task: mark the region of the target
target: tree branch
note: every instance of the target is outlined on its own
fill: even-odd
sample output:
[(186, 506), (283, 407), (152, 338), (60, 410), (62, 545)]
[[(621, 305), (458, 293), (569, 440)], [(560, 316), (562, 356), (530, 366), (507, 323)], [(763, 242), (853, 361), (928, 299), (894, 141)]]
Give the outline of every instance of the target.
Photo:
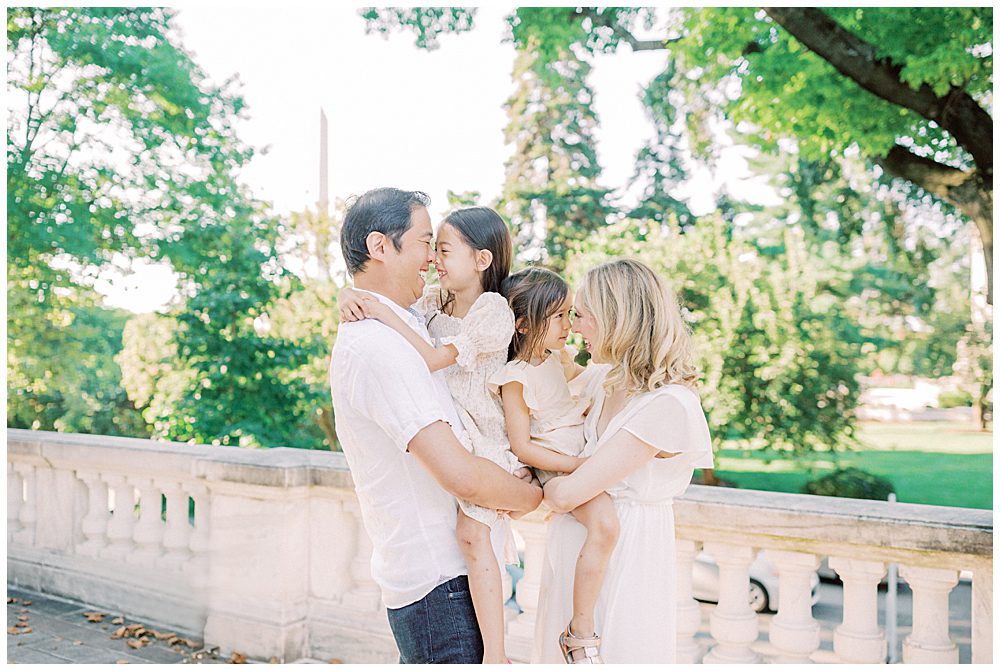
[(644, 40), (638, 39), (629, 31), (616, 22), (612, 16), (600, 12), (592, 8), (585, 8), (577, 15), (583, 17), (590, 18), (593, 24), (609, 28), (615, 36), (629, 44), (633, 51), (649, 51), (666, 49), (668, 44), (679, 41), (682, 37), (678, 36), (660, 39)]
[(886, 156), (875, 160), (887, 173), (913, 183), (955, 207), (975, 224), (979, 233), (985, 253), (989, 286), (987, 300), (992, 305), (992, 241), (993, 227), (992, 223), (993, 203), (992, 189), (983, 188), (978, 173), (963, 171), (914, 154), (901, 145), (895, 145)]
[(964, 90), (954, 87), (944, 96), (937, 96), (928, 84), (923, 84), (916, 91), (900, 79), (901, 66), (887, 58), (878, 59), (875, 46), (861, 39), (841, 26), (820, 9), (799, 7), (769, 7), (764, 10), (779, 24), (809, 49), (828, 62), (843, 75), (879, 98), (911, 110), (936, 123), (955, 137), (959, 145), (972, 155), (986, 188), (992, 190), (992, 117)]

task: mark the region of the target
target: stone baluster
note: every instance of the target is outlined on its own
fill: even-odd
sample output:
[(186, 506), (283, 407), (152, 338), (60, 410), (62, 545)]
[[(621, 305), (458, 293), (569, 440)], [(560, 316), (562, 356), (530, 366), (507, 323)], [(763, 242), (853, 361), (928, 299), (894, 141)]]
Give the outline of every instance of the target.
[(526, 662), (530, 659), (533, 645), (541, 579), (545, 552), (546, 525), (538, 519), (521, 519), (516, 527), (525, 542), (524, 561), (524, 572), (516, 586), (516, 600), (522, 612), (509, 622), (507, 628), (507, 654), (513, 661)]
[(162, 543), (164, 554), (158, 561), (159, 566), (173, 570), (181, 570), (191, 557), (189, 549), (191, 533), (191, 525), (189, 519), (189, 498), (187, 493), (182, 487), (181, 483), (176, 481), (170, 481), (162, 484), (162, 491), (166, 499), (166, 527), (163, 534)]
[(959, 664), (959, 654), (957, 646), (949, 637), (949, 594), (958, 582), (958, 572), (950, 569), (904, 566), (900, 566), (900, 575), (912, 588), (912, 613), (913, 625), (911, 633), (903, 642), (903, 664)]
[(717, 643), (704, 658), (704, 663), (758, 663), (759, 657), (750, 647), (757, 639), (759, 630), (757, 615), (749, 606), (749, 568), (755, 556), (754, 548), (707, 541), (704, 548), (715, 560), (719, 567), (719, 602), (710, 614), (710, 632)]
[(834, 633), (834, 651), (843, 663), (857, 663), (880, 664), (885, 662), (887, 650), (885, 636), (878, 626), (877, 615), (877, 587), (886, 570), (884, 563), (830, 556), (829, 564), (839, 575), (843, 583), (843, 623), (837, 627)]
[(183, 518), (187, 523), (189, 500), (194, 503), (193, 525), (189, 538), (189, 547), (191, 554), (191, 560), (184, 566), (191, 586), (196, 589), (207, 587), (209, 580), (209, 569), (210, 533), (209, 525), (210, 505), (210, 499), (208, 489), (202, 484), (190, 486), (187, 490), (188, 496), (181, 495), (184, 509)]
[(365, 612), (377, 611), (381, 603), (380, 589), (371, 577), (371, 559), (373, 551), (373, 547), (364, 527), (359, 506), (355, 498), (345, 502), (345, 508), (350, 512), (353, 523), (353, 536), (355, 540), (355, 551), (350, 563), (350, 573), (353, 583), (352, 588), (343, 595), (342, 602), (345, 606)]
[(985, 563), (973, 570), (972, 593), (972, 664), (991, 664), (993, 660), (993, 594), (992, 563)]
[(110, 516), (108, 505), (108, 489), (107, 484), (97, 472), (77, 471), (77, 477), (86, 484), (88, 495), (87, 515), (82, 520), (81, 527), (85, 540), (77, 549), (78, 553), (86, 556), (97, 557), (107, 543), (107, 533)]
[(23, 504), (23, 482), (21, 476), (17, 471), (13, 463), (8, 462), (7, 484), (7, 535), (8, 543), (11, 543), (16, 535), (21, 530), (20, 515), (20, 511)]
[(139, 518), (133, 529), (133, 540), (135, 544), (135, 549), (128, 560), (137, 564), (148, 566), (154, 565), (161, 554), (161, 544), (164, 534), (164, 524), (162, 518), (162, 495), (159, 486), (150, 478), (137, 478), (131, 481), (139, 493), (139, 503), (140, 507)]
[(102, 551), (101, 556), (108, 559), (125, 560), (131, 553), (133, 549), (132, 537), (135, 523), (134, 500), (134, 487), (124, 475), (106, 475), (105, 479), (111, 489), (114, 499), (114, 507), (113, 514), (107, 529), (107, 538), (109, 543)]
[(677, 664), (695, 664), (700, 662), (702, 655), (701, 645), (696, 641), (695, 637), (701, 626), (701, 609), (698, 602), (694, 600), (692, 585), (694, 562), (702, 543), (678, 538), (676, 545), (677, 590), (676, 589), (677, 607)]
[(820, 646), (820, 625), (812, 616), (812, 579), (821, 562), (817, 556), (804, 553), (768, 550), (766, 554), (776, 567), (779, 577), (779, 600), (777, 612), (770, 625), (769, 641), (778, 650), (775, 663), (811, 663), (810, 657)]
[(31, 464), (16, 464), (15, 468), (19, 474), (24, 494), (24, 499), (19, 511), (19, 529), (14, 536), (15, 541), (24, 545), (34, 545), (37, 519), (37, 474), (36, 467)]

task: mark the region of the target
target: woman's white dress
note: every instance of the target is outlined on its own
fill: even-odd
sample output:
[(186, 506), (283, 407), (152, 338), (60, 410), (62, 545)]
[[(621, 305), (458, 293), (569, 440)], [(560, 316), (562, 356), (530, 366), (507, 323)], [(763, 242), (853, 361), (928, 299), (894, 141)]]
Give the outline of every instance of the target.
[[(595, 433), (604, 400), (604, 390), (598, 386), (593, 407), (584, 425), (586, 444), (584, 455), (596, 454), (618, 431), (627, 431), (661, 451), (679, 455), (651, 460), (608, 490), (620, 520), (619, 540), (608, 567), (595, 612), (596, 631), (602, 638), (601, 652), (605, 663), (674, 663), (676, 656), (676, 571), (673, 498), (682, 494), (689, 484), (695, 468), (712, 468), (711, 442), (707, 423), (697, 395), (685, 386), (671, 385), (635, 396), (610, 421), (599, 439)], [(563, 663), (557, 640), (572, 616), (572, 589), (576, 561), (586, 535), (585, 529), (569, 514), (554, 515), (547, 527), (546, 550), (542, 571), (532, 663)]]

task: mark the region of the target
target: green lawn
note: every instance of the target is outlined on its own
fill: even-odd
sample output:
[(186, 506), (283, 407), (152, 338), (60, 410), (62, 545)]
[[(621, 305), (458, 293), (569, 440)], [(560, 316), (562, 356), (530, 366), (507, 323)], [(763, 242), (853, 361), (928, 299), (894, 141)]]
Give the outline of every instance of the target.
[(964, 424), (939, 422), (879, 423), (860, 424), (858, 436), (863, 448), (834, 455), (823, 454), (806, 461), (794, 461), (781, 457), (765, 460), (752, 451), (724, 449), (717, 453), (717, 476), (733, 482), (740, 488), (799, 493), (807, 481), (831, 471), (835, 465), (854, 466), (889, 479), (893, 484), (900, 502), (988, 509), (993, 507), (993, 467), (992, 432), (979, 432)]

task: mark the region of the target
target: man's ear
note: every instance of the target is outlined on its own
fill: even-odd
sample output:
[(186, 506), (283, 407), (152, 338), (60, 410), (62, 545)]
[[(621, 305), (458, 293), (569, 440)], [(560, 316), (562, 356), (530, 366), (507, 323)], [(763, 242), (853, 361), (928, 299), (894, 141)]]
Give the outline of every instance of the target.
[(366, 238), (366, 245), (368, 252), (370, 258), (382, 261), (385, 259), (386, 247), (388, 240), (384, 233), (373, 231)]
[(515, 322), (515, 330), (520, 334), (524, 335), (526, 331), (522, 325), (523, 321), (523, 318), (518, 318)]
[(478, 250), (476, 254), (476, 267), (477, 271), (482, 272), (489, 268), (493, 260), (493, 253), (489, 250), (484, 249), (482, 250)]

